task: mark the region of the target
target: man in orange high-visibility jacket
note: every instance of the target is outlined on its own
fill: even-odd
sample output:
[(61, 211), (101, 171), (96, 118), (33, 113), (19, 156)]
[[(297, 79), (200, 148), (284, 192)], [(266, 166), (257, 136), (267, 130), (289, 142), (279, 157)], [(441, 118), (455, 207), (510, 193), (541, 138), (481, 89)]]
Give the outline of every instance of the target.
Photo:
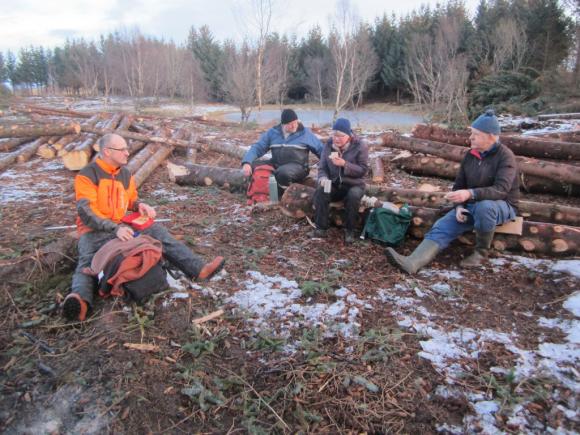
[[(84, 320), (93, 303), (93, 298), (96, 285), (95, 278), (82, 272), (85, 267), (89, 267), (96, 252), (106, 243), (116, 237), (123, 241), (131, 240), (134, 236), (134, 230), (121, 222), (127, 211), (137, 211), (144, 215), (154, 219), (156, 215), (154, 208), (138, 200), (137, 188), (133, 176), (125, 166), (129, 155), (129, 150), (126, 142), (120, 135), (108, 134), (99, 139), (100, 152), (98, 158), (80, 171), (75, 179), (76, 204), (78, 213), (77, 226), (80, 237), (78, 244), (78, 264), (72, 279), (71, 293), (64, 300), (63, 313), (69, 320)], [(223, 267), (225, 261), (223, 257), (217, 257), (205, 264), (201, 258), (195, 255), (183, 244), (174, 239), (162, 225), (155, 223), (141, 232), (162, 242), (163, 255), (170, 263), (182, 271), (191, 279), (208, 280)]]

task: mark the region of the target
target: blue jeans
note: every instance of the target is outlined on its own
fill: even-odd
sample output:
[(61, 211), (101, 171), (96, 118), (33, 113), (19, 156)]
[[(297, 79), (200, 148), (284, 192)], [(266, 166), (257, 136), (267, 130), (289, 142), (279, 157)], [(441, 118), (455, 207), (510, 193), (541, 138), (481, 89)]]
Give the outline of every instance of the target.
[(516, 210), (504, 200), (483, 200), (478, 202), (469, 203), (464, 207), (468, 209), (470, 213), (465, 223), (461, 223), (457, 221), (455, 208), (450, 211), (444, 216), (437, 221), (425, 236), (425, 239), (431, 240), (437, 243), (441, 250), (446, 248), (450, 243), (462, 234), (473, 229), (477, 232), (490, 232), (494, 230), (496, 226), (516, 218)]

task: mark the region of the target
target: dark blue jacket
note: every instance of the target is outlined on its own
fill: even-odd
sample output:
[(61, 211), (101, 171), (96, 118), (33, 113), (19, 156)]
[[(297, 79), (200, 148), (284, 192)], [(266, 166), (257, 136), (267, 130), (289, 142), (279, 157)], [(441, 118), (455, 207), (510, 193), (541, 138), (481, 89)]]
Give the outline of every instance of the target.
[(318, 167), (318, 179), (323, 178), (328, 178), (335, 184), (341, 184), (355, 186), (365, 186), (364, 179), (368, 171), (368, 149), (367, 145), (362, 143), (356, 137), (352, 137), (350, 144), (341, 156), (346, 162), (345, 167), (339, 167), (333, 164), (329, 157), (331, 152), (335, 151), (332, 146), (332, 138), (325, 144)]
[(319, 159), (321, 154), (323, 145), (317, 137), (307, 128), (300, 124), (296, 132), (284, 138), (281, 123), (261, 135), (260, 139), (255, 143), (251, 147), (245, 154), (242, 160), (242, 164), (248, 163), (250, 164), (255, 160), (261, 157), (269, 151), (272, 153), (272, 163), (277, 167), (289, 163), (297, 163), (306, 167), (308, 164), (309, 152), (313, 152)]

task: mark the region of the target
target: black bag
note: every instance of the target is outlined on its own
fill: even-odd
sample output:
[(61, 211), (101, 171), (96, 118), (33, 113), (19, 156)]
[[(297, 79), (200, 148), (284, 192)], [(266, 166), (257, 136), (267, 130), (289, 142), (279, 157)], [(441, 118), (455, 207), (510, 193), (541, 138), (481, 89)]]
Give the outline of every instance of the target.
[[(125, 292), (125, 299), (140, 303), (153, 294), (166, 290), (169, 286), (166, 277), (166, 272), (163, 268), (160, 261), (152, 267), (141, 277), (135, 280), (123, 283), (122, 287)], [(110, 293), (112, 286), (107, 281), (116, 273), (119, 266), (124, 259), (123, 255), (118, 255), (107, 263), (103, 271), (103, 275), (100, 279), (99, 284), (99, 294), (106, 295)]]

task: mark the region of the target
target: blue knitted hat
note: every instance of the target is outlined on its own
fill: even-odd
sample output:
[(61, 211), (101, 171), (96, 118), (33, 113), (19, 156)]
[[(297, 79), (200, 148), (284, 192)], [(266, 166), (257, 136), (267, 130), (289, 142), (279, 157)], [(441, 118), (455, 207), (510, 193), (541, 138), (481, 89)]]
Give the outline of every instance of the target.
[(471, 127), (475, 129), (479, 130), (483, 132), (495, 135), (499, 135), (501, 130), (498, 120), (493, 110), (487, 110), (484, 114), (480, 115), (472, 124)]
[(338, 118), (335, 122), (332, 128), (332, 130), (339, 131), (346, 134), (350, 136), (352, 136), (352, 134), (351, 125), (349, 120), (345, 118)]

